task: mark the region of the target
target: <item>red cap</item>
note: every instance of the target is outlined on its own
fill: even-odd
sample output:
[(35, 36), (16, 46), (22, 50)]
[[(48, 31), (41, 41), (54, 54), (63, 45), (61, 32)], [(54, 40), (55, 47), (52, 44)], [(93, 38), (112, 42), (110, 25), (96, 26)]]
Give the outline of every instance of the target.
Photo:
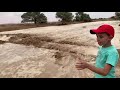
[(103, 25), (102, 25), (96, 29), (94, 29), (90, 30), (90, 33), (93, 34), (105, 32), (114, 37), (114, 29), (111, 25), (105, 24)]

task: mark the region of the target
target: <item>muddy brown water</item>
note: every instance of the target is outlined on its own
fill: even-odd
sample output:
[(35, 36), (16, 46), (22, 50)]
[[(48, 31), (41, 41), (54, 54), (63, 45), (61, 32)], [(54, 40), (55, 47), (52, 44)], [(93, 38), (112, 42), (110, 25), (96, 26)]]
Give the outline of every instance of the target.
[[(75, 65), (79, 57), (89, 63), (94, 65), (95, 63), (95, 58), (97, 53), (98, 47), (97, 43), (96, 42), (96, 37), (90, 34), (88, 30), (91, 28), (95, 28), (104, 23), (108, 23), (113, 25), (114, 26), (116, 30), (116, 35), (114, 40), (113, 38), (113, 44), (118, 48), (120, 48), (119, 41), (120, 39), (119, 32), (118, 21), (111, 22), (105, 21), (107, 22), (99, 22), (89, 23), (79, 24), (60, 26), (54, 26), (38, 28), (25, 29), (21, 30), (4, 32), (0, 32), (0, 38), (1, 42), (0, 47), (1, 52), (0, 53), (0, 77), (11, 78), (15, 77), (16, 78), (33, 78), (31, 77), (38, 78), (93, 78), (95, 74), (91, 71), (87, 69), (83, 70), (80, 71), (76, 70)], [(119, 66), (118, 64), (116, 71), (117, 78), (118, 77), (120, 77), (120, 73)]]

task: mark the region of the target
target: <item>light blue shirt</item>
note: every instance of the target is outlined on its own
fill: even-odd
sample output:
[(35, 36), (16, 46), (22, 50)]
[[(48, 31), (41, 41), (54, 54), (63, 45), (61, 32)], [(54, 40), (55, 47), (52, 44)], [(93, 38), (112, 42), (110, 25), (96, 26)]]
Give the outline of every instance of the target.
[(109, 64), (113, 66), (112, 67), (109, 73), (105, 76), (103, 76), (99, 74), (95, 73), (95, 78), (115, 78), (116, 77), (115, 74), (115, 67), (118, 62), (119, 58), (119, 54), (117, 50), (114, 46), (112, 46), (105, 48), (101, 46), (100, 45), (99, 49), (96, 59), (96, 65), (95, 66), (99, 68), (104, 68), (105, 64)]

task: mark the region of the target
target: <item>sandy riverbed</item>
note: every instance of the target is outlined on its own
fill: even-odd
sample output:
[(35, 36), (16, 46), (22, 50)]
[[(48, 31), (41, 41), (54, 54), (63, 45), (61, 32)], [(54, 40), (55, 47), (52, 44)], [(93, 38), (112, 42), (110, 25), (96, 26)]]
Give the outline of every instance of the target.
[[(94, 77), (94, 73), (87, 69), (80, 71), (76, 70), (75, 65), (77, 61), (77, 57), (80, 57), (90, 63), (94, 65), (95, 63), (95, 58), (98, 50), (98, 46), (96, 40), (96, 36), (89, 33), (89, 30), (93, 28), (97, 28), (99, 26), (103, 24), (111, 24), (115, 29), (115, 33), (116, 33), (115, 37), (112, 41), (112, 44), (116, 46), (116, 47), (120, 49), (120, 25), (119, 27), (120, 21), (101, 21), (99, 22), (92, 22), (79, 24), (75, 24), (62, 26), (55, 26), (41, 27), (28, 29), (16, 30), (12, 31), (0, 32), (0, 40), (4, 41), (5, 42), (1, 42), (0, 47), (1, 52), (0, 53), (0, 77), (3, 78), (54, 78), (92, 78)], [(119, 66), (117, 66), (116, 73), (117, 77), (120, 77), (120, 73)]]

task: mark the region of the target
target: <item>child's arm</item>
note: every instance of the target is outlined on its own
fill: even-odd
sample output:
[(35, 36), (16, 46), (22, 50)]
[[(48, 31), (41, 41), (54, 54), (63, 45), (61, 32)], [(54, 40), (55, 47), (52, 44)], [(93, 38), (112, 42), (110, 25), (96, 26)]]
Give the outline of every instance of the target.
[(104, 68), (98, 68), (85, 62), (80, 60), (76, 65), (76, 67), (79, 71), (80, 70), (87, 68), (94, 72), (102, 75), (105, 76), (108, 74), (112, 67), (110, 64), (106, 64)]

